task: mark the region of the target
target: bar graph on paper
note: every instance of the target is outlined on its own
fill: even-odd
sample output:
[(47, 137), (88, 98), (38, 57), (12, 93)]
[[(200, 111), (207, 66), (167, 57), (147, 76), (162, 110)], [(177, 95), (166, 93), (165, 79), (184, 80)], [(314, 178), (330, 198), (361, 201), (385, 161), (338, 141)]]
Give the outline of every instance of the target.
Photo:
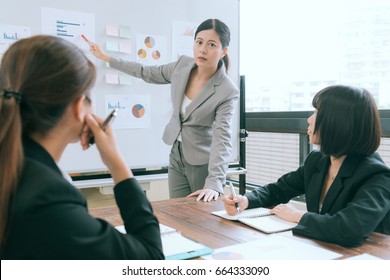
[(80, 33), (81, 29), (80, 27), (81, 25), (80, 23), (63, 21), (64, 20), (57, 20), (56, 23), (56, 35), (62, 37), (69, 37), (73, 38), (79, 35), (83, 34), (84, 33)]
[(10, 45), (17, 41), (17, 40), (31, 36), (31, 28), (27, 26), (10, 25), (0, 24), (0, 62), (3, 55)]
[(77, 11), (41, 7), (41, 25), (42, 33), (45, 34), (56, 36), (63, 38), (77, 45), (81, 49), (85, 50), (89, 50), (89, 45), (85, 43), (81, 36), (83, 33), (90, 41), (95, 41), (95, 16), (94, 14)]

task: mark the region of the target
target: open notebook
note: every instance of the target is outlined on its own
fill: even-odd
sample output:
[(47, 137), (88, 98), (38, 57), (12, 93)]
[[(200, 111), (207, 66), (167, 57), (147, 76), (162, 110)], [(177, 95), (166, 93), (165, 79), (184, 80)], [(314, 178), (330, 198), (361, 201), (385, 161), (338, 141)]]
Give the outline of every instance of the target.
[[(193, 240), (183, 236), (175, 229), (166, 225), (160, 224), (160, 229), (163, 251), (166, 260), (181, 260), (194, 258), (208, 254), (212, 253), (214, 250), (206, 246)], [(117, 230), (123, 233), (126, 233), (124, 225), (115, 227)]]
[(258, 230), (262, 231), (266, 233), (271, 233), (285, 231), (289, 230), (293, 228), (297, 225), (296, 223), (288, 222), (270, 213), (269, 209), (260, 207), (261, 208), (255, 208), (246, 210), (234, 216), (228, 215), (225, 210), (212, 212), (213, 215), (219, 216), (225, 219), (238, 221), (250, 226)]

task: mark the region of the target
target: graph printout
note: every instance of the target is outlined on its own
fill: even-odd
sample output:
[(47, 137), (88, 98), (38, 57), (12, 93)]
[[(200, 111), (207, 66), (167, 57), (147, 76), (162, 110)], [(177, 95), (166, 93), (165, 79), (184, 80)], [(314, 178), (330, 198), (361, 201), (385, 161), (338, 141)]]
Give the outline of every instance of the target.
[(137, 62), (147, 65), (159, 65), (164, 64), (168, 62), (167, 53), (167, 41), (165, 37), (153, 35), (147, 35), (137, 34), (137, 41), (136, 54)]
[(197, 24), (193, 22), (179, 21), (173, 21), (172, 26), (172, 61), (177, 60), (180, 56), (185, 55), (193, 57), (193, 53), (194, 39), (195, 33), (197, 26)]
[(106, 107), (106, 115), (114, 109), (118, 109), (118, 114), (112, 126), (115, 129), (131, 129), (146, 128), (150, 128), (151, 124), (151, 97), (146, 95), (110, 95), (105, 95)]
[(0, 59), (10, 45), (17, 41), (17, 40), (31, 36), (31, 28), (27, 26), (23, 26), (11, 25), (0, 24)]
[(82, 39), (81, 35), (83, 34), (91, 41), (95, 42), (95, 15), (90, 13), (89, 13), (44, 7), (41, 7), (41, 25), (42, 33), (57, 36), (65, 39), (75, 44), (81, 49), (86, 51), (90, 48), (88, 44)]

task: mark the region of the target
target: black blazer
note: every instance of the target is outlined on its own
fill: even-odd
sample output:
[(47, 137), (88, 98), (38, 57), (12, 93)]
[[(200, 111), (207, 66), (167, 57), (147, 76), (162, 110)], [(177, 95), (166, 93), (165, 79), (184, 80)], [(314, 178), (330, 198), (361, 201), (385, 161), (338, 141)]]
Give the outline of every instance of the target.
[(26, 158), (19, 184), (11, 204), (6, 245), (1, 254), (1, 259), (159, 259), (163, 259), (162, 247), (158, 222), (145, 195), (135, 179), (127, 179), (117, 184), (114, 189), (115, 197), (128, 234), (122, 234), (107, 222), (89, 215), (85, 198), (72, 184), (65, 179), (54, 161), (44, 148), (31, 140), (26, 140), (24, 146)]
[(282, 176), (277, 182), (261, 187), (246, 195), (249, 201), (249, 208), (258, 207), (270, 207), (277, 204), (286, 203), (295, 196), (305, 194), (308, 213), (303, 216), (297, 227), (293, 228), (293, 233), (349, 247), (361, 245), (368, 236), (374, 231), (390, 234), (390, 170), (383, 162), (377, 153), (371, 156), (363, 156), (351, 155), (345, 159), (324, 200), (321, 212), (319, 208), (319, 203), (324, 181), (330, 162), (329, 156), (325, 156), (318, 151), (313, 151), (307, 158), (302, 166), (295, 171)]

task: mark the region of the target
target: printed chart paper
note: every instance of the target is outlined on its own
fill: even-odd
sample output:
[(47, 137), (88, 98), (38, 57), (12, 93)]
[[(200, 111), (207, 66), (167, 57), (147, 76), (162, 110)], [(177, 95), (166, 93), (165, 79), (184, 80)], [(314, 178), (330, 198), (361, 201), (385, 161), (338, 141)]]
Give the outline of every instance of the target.
[(115, 120), (111, 126), (115, 129), (131, 129), (146, 128), (150, 128), (151, 124), (151, 97), (143, 95), (136, 95), (133, 94), (129, 95), (105, 95), (106, 109), (106, 116), (114, 109), (118, 109), (118, 114)]
[(136, 52), (137, 62), (150, 66), (155, 65), (159, 65), (167, 63), (167, 41), (165, 37), (153, 35), (145, 35), (137, 34), (137, 43)]
[(95, 42), (95, 15), (90, 13), (89, 13), (44, 7), (41, 7), (41, 29), (43, 34), (47, 34), (57, 36), (65, 39), (75, 44), (81, 49), (85, 51), (89, 51), (90, 46), (82, 39), (81, 35), (83, 34), (91, 41)]
[(180, 56), (185, 55), (193, 57), (193, 53), (194, 37), (196, 30), (197, 24), (193, 22), (179, 21), (174, 21), (172, 24), (172, 59), (173, 61), (177, 60)]
[(26, 26), (9, 25), (1, 24), (0, 25), (0, 61), (1, 63), (1, 59), (5, 52), (9, 47), (12, 44), (18, 40), (24, 38), (31, 36), (31, 28)]

